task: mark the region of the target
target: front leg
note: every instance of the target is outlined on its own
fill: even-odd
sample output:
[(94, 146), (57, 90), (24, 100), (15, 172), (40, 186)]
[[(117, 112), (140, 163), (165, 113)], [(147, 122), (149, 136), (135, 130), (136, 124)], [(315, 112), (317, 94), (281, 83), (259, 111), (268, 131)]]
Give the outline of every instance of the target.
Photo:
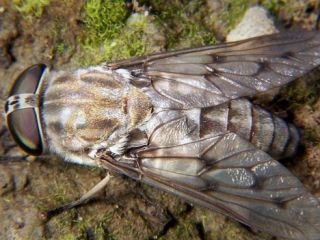
[(77, 207), (86, 203), (91, 199), (99, 192), (106, 187), (106, 186), (109, 182), (112, 176), (111, 176), (109, 172), (107, 172), (107, 174), (105, 178), (104, 178), (97, 184), (91, 189), (80, 197), (79, 199), (64, 205), (48, 211), (46, 214), (46, 220), (49, 220), (50, 218), (63, 212), (71, 209)]

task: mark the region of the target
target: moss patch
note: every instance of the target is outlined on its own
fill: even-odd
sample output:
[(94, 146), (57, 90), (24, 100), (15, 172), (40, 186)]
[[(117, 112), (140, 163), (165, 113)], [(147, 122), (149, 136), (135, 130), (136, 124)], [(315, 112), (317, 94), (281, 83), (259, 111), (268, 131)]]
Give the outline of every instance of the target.
[(170, 229), (165, 236), (160, 237), (159, 240), (170, 240), (183, 239), (187, 239), (200, 240), (201, 238), (196, 228), (196, 225), (193, 223), (189, 221), (184, 221), (180, 223), (175, 227)]
[(14, 10), (15, 9), (27, 18), (34, 17), (40, 18), (42, 16), (44, 9), (50, 2), (50, 0), (13, 0), (12, 2)]
[(85, 39), (81, 46), (84, 51), (83, 57), (80, 59), (81, 65), (90, 65), (99, 63), (105, 61), (124, 59), (135, 56), (139, 56), (161, 50), (164, 41), (161, 36), (161, 32), (159, 36), (158, 34), (162, 31), (157, 27), (153, 17), (139, 14), (135, 14), (126, 19), (126, 24), (124, 24), (120, 27), (115, 29), (112, 33), (104, 38), (99, 37), (92, 39), (90, 37)]
[(79, 58), (82, 65), (96, 64), (105, 61), (110, 61), (148, 54), (155, 52), (173, 49), (212, 44), (216, 42), (215, 36), (213, 32), (203, 24), (203, 19), (207, 16), (206, 12), (206, 4), (204, 0), (197, 1), (193, 1), (187, 4), (183, 4), (178, 1), (170, 2), (158, 0), (152, 1), (139, 1), (140, 5), (148, 6), (144, 9), (151, 9), (151, 12), (145, 11), (141, 11), (137, 13), (130, 13), (123, 1), (115, 1), (91, 0), (86, 3), (84, 10), (85, 17), (84, 21), (86, 30), (85, 39), (81, 41), (84, 54)]
[(283, 104), (289, 109), (296, 109), (297, 107), (301, 107), (302, 105), (306, 105), (313, 106), (316, 102), (320, 94), (320, 85), (319, 81), (308, 82), (301, 80), (297, 81), (296, 81), (289, 85), (282, 88), (276, 100), (278, 103)]
[(121, 0), (110, 1), (100, 0), (88, 0), (84, 6), (85, 18), (84, 22), (87, 35), (85, 42), (87, 45), (97, 46), (104, 42), (107, 39), (113, 39), (119, 36), (121, 30), (124, 26), (129, 13), (126, 8), (125, 2)]
[(154, 18), (146, 15), (138, 14), (133, 15), (129, 18), (130, 14), (125, 2), (121, 0), (110, 1), (98, 0), (90, 0), (85, 3), (84, 12), (85, 16), (84, 18), (85, 30), (84, 39), (80, 40), (83, 53), (79, 60), (80, 60), (81, 65), (90, 65), (99, 63), (103, 61), (117, 60), (150, 53), (154, 50), (148, 46), (153, 46), (152, 41), (149, 36), (154, 35), (158, 33), (154, 24), (153, 19)]
[(277, 17), (277, 19), (283, 22), (287, 25), (290, 26), (295, 23), (299, 23), (303, 28), (311, 29), (315, 27), (316, 23), (317, 15), (314, 10), (319, 8), (319, 4), (318, 1), (310, 0), (303, 1), (289, 0), (260, 0), (259, 3), (270, 11), (273, 15)]
[(187, 2), (183, 1), (148, 0), (150, 1), (140, 1), (144, 4), (151, 7), (151, 13), (155, 15), (159, 24), (163, 26), (166, 30), (167, 43), (166, 46), (167, 49), (173, 49), (212, 44), (216, 42), (214, 33), (204, 23), (204, 19), (208, 17), (206, 1), (202, 0), (192, 1)]
[[(65, 216), (60, 217), (59, 221), (57, 221), (57, 226), (61, 232), (62, 239), (68, 240), (75, 239), (80, 240), (91, 239), (94, 235), (94, 239), (100, 240), (109, 239), (115, 239), (107, 230), (107, 226), (112, 218), (112, 214), (107, 213), (103, 216), (93, 217), (88, 217), (84, 214), (82, 218), (79, 212), (74, 211), (74, 213), (65, 213)], [(72, 229), (72, 233), (70, 233), (70, 229)]]
[(225, 28), (228, 32), (234, 28), (236, 24), (238, 24), (241, 19), (245, 13), (247, 9), (257, 3), (256, 2), (255, 0), (241, 0), (237, 1), (227, 0), (228, 1), (224, 1), (223, 10), (219, 16), (218, 16), (221, 22), (222, 21), (226, 27), (227, 28)]
[(145, 40), (143, 36), (146, 32), (147, 24), (149, 24), (151, 19), (146, 16), (141, 17), (135, 21), (128, 24), (127, 21), (130, 15), (129, 10), (124, 1), (120, 0), (113, 1), (95, 0), (88, 0), (84, 7), (84, 11), (85, 37), (81, 40), (81, 46), (83, 53), (80, 59), (80, 65), (90, 65), (99, 63), (103, 61), (116, 60), (144, 54), (147, 53), (146, 49), (147, 44), (151, 44), (144, 41)]
[(262, 5), (266, 8), (273, 13), (278, 13), (281, 8), (286, 7), (286, 5), (287, 5), (289, 1), (285, 0), (261, 0), (261, 5)]

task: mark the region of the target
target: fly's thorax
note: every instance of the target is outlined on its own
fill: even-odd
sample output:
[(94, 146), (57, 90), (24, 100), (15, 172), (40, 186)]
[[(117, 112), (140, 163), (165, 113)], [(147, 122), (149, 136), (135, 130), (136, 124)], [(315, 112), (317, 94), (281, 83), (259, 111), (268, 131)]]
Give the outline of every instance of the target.
[(128, 133), (137, 126), (143, 123), (150, 113), (151, 108), (148, 97), (142, 92), (131, 85), (126, 78), (119, 74), (102, 67), (93, 67), (86, 69), (81, 69), (74, 72), (57, 72), (52, 74), (48, 81), (48, 85), (43, 98), (43, 111), (42, 111), (46, 134), (49, 147), (52, 151), (64, 156), (70, 160), (84, 164), (93, 164), (92, 160), (87, 157), (90, 150), (98, 148), (98, 146), (110, 147), (116, 144), (118, 140)]

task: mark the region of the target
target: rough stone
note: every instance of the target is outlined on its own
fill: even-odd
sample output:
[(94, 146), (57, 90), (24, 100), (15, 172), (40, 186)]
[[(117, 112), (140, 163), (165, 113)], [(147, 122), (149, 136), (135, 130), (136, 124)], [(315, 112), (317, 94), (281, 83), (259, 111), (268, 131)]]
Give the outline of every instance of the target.
[(276, 28), (272, 19), (264, 8), (259, 6), (255, 6), (248, 9), (240, 23), (227, 35), (226, 41), (229, 42), (237, 41), (264, 35), (271, 34), (278, 32), (277, 28)]

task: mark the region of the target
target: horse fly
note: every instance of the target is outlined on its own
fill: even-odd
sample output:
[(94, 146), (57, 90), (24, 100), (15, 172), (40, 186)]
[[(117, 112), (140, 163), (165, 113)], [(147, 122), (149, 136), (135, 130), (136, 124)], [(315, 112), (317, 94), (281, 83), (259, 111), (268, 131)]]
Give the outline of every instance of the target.
[[(283, 33), (259, 37), (237, 42), (157, 54), (71, 71), (51, 71), (43, 64), (31, 66), (18, 77), (5, 104), (5, 111), (8, 128), (18, 145), (29, 154), (34, 155), (49, 153), (58, 155), (67, 161), (104, 168), (113, 173), (122, 174), (175, 194), (189, 201), (222, 213), (256, 229), (284, 238), (313, 240), (320, 239), (320, 205), (318, 199), (310, 194), (300, 181), (275, 159), (292, 156), (296, 151), (299, 140), (298, 129), (254, 104), (246, 98), (293, 81), (320, 65), (320, 32), (302, 32)], [(65, 210), (87, 200), (97, 191), (105, 186), (109, 179), (109, 175), (79, 200), (65, 206)]]

